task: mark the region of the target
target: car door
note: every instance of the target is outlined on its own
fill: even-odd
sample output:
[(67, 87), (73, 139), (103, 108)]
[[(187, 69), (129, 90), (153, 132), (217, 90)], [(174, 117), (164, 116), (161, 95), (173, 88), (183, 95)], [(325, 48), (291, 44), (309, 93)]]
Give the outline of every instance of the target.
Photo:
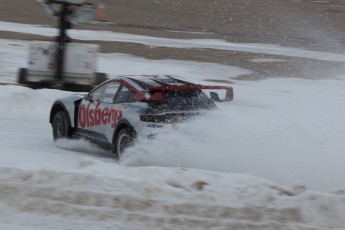
[(114, 101), (110, 104), (109, 105), (109, 116), (110, 124), (109, 122), (103, 126), (104, 128), (103, 132), (107, 138), (109, 143), (111, 143), (113, 137), (114, 131), (119, 121), (123, 119), (128, 119), (128, 113), (126, 113), (131, 105), (129, 102), (133, 102), (133, 97), (135, 93), (127, 87), (124, 85), (122, 83), (118, 91), (115, 96)]
[(82, 135), (88, 138), (96, 139), (102, 141), (106, 141), (106, 137), (104, 135), (104, 127), (109, 124), (113, 124), (116, 120), (116, 116), (112, 111), (112, 106), (114, 102), (115, 96), (121, 84), (117, 81), (112, 81), (102, 85), (94, 90), (86, 97), (82, 101), (79, 107), (78, 112), (78, 127)]
[(96, 109), (96, 111), (99, 116), (95, 121), (99, 128), (99, 132), (103, 135), (107, 142), (112, 143), (113, 132), (116, 127), (118, 122), (121, 120), (124, 107), (118, 103), (115, 103), (117, 96), (121, 90), (123, 84), (118, 81), (112, 81), (104, 90), (100, 98), (100, 103)]

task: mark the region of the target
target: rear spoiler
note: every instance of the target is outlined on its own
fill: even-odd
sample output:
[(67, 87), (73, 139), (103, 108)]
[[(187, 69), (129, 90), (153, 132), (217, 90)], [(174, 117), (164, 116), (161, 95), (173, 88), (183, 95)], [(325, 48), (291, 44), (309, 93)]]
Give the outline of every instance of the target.
[[(152, 87), (147, 89), (150, 91), (166, 91), (185, 90), (192, 90), (203, 89), (210, 90), (214, 89), (219, 90), (226, 90), (226, 92), (225, 99), (223, 100), (219, 99), (218, 93), (214, 92), (210, 92), (211, 98), (212, 99), (219, 102), (226, 101), (232, 101), (234, 96), (233, 93), (233, 88), (230, 86), (214, 86), (196, 85), (192, 85), (188, 86), (184, 85), (180, 86), (172, 85), (170, 86), (166, 86)], [(153, 94), (152, 97), (154, 96)]]

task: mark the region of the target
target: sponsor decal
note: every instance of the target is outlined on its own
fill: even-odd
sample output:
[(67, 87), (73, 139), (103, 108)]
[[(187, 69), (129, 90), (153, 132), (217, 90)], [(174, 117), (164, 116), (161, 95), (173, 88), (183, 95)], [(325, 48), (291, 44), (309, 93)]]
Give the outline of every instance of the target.
[(86, 105), (87, 104), (80, 105), (78, 117), (79, 123), (81, 128), (89, 127), (98, 126), (102, 124), (105, 125), (110, 124), (112, 128), (115, 128), (117, 123), (121, 120), (122, 116), (122, 112), (124, 109), (124, 107), (108, 107), (102, 108), (104, 109), (99, 108), (100, 103), (99, 101), (94, 109), (90, 108), (91, 102), (90, 102)]

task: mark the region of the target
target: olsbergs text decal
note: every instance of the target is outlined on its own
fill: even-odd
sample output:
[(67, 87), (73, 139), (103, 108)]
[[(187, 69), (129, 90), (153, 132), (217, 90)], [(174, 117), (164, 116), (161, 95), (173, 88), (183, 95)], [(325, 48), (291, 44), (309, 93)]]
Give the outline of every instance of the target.
[(107, 124), (111, 124), (111, 127), (115, 129), (117, 122), (121, 120), (122, 116), (122, 111), (125, 107), (108, 107), (102, 108), (104, 109), (99, 108), (100, 103), (98, 102), (95, 108), (95, 109), (90, 108), (91, 102), (89, 102), (86, 107), (85, 103), (80, 107), (78, 117), (79, 123), (81, 128), (89, 127), (98, 126), (102, 124), (106, 125)]

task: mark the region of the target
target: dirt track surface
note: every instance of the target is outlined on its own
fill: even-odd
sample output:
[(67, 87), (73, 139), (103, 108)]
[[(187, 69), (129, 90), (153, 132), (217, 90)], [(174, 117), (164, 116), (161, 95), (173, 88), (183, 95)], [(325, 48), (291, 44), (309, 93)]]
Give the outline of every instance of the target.
[[(188, 0), (181, 1), (174, 0), (106, 0), (106, 20), (111, 23), (104, 24), (77, 26), (75, 28), (110, 31), (170, 38), (195, 38), (222, 39), (233, 42), (243, 42), (277, 44), (285, 46), (300, 47), (313, 50), (340, 53), (345, 53), (344, 44), (345, 1), (339, 0), (325, 0), (321, 1), (293, 0)], [(255, 79), (266, 77), (277, 76), (290, 77), (321, 78), (337, 76), (343, 69), (343, 63), (337, 62), (316, 61), (311, 59), (227, 51), (207, 49), (208, 50), (165, 48), (153, 48), (142, 45), (119, 42), (106, 42), (98, 41), (102, 48), (101, 52), (114, 52), (131, 54), (153, 59), (169, 59), (190, 60), (219, 63), (238, 66), (252, 70), (253, 74), (242, 77)], [(35, 0), (13, 0), (1, 2), (0, 20), (9, 22), (56, 25), (56, 19), (49, 17)], [(0, 31), (0, 38), (4, 38), (32, 40), (42, 39), (46, 40), (51, 38)], [(280, 62), (251, 62), (256, 58), (281, 58), (288, 61)], [(90, 1), (97, 4), (97, 0)]]

